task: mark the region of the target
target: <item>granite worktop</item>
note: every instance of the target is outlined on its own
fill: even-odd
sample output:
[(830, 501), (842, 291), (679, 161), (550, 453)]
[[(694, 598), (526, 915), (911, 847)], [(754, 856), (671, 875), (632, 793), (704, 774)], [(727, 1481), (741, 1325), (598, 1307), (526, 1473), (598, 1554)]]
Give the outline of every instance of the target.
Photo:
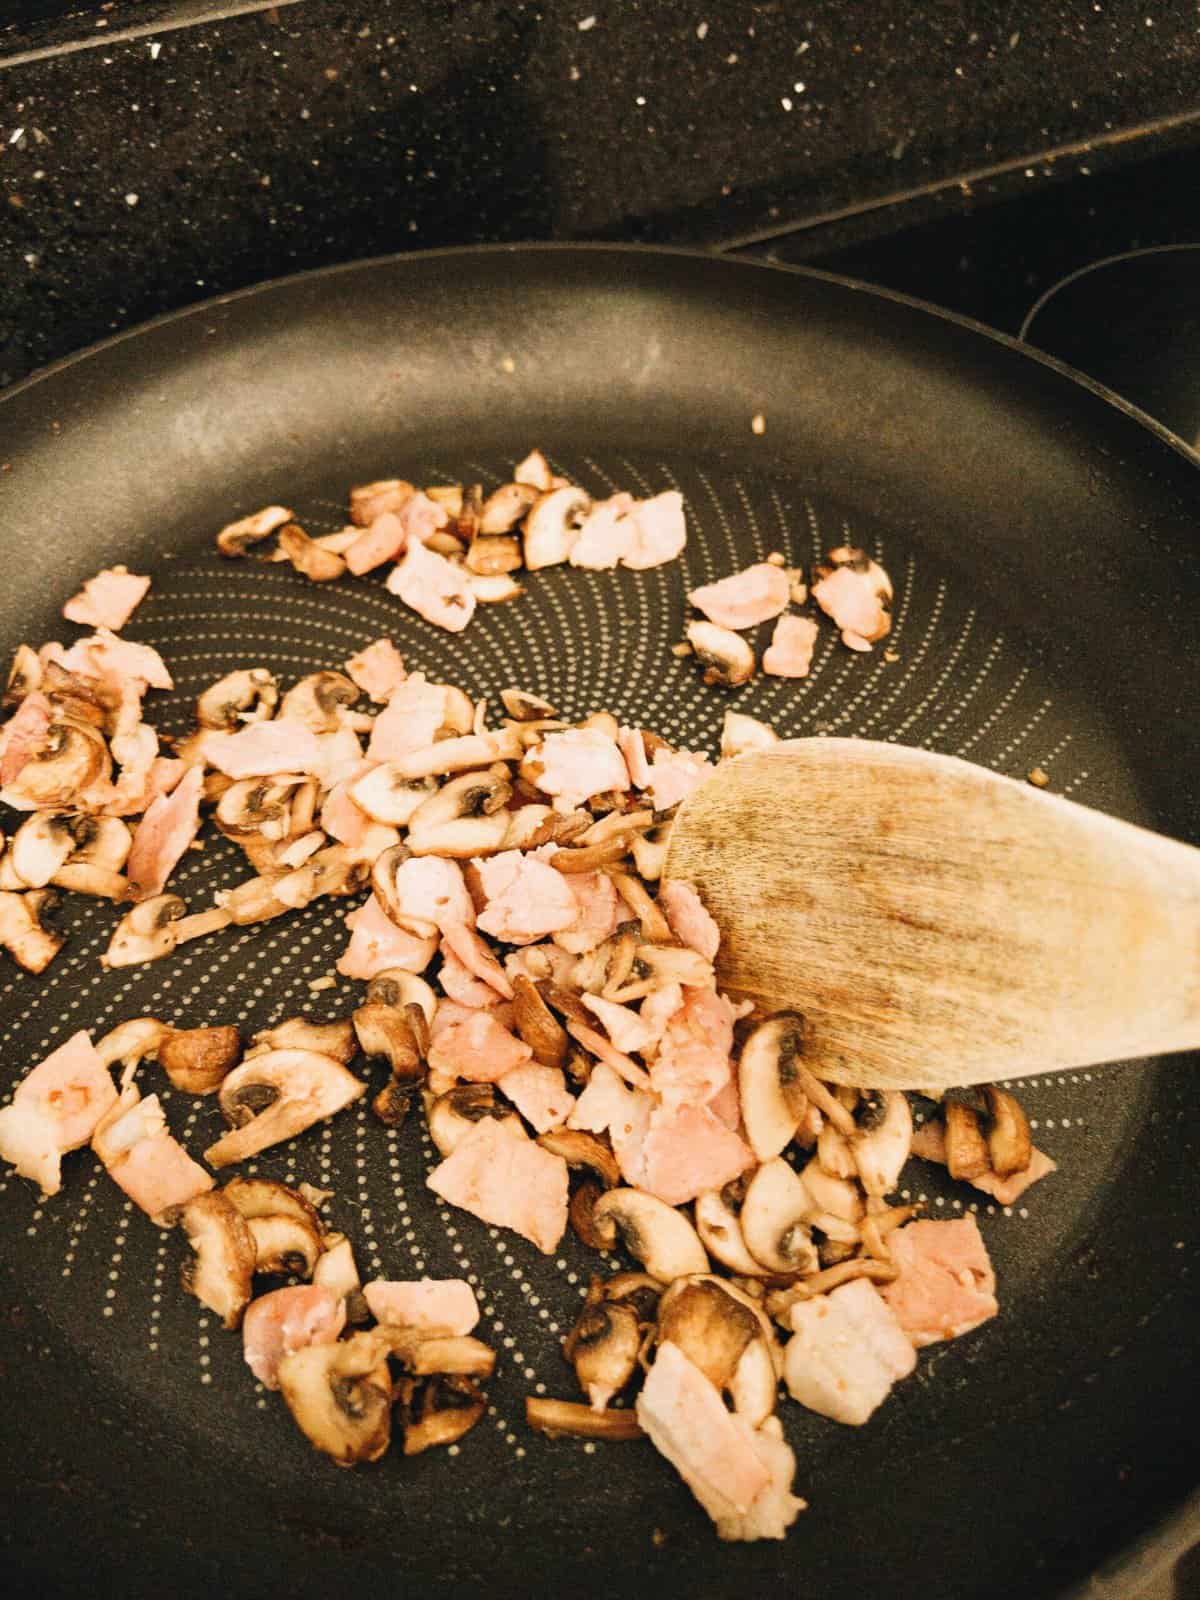
[(1139, 159), (1200, 149), (1200, 16), (1194, 4), (1076, 0), (914, 5), (905, 0), (796, 4), (686, 0), (415, 3), (411, 0), (129, 0), (73, 8), (53, 0), (9, 0), (0, 29), (0, 238), (0, 384), (145, 317), (267, 277), (377, 252), (493, 240), (619, 238), (727, 248), (800, 235), (805, 259), (1029, 191), (1101, 174)]

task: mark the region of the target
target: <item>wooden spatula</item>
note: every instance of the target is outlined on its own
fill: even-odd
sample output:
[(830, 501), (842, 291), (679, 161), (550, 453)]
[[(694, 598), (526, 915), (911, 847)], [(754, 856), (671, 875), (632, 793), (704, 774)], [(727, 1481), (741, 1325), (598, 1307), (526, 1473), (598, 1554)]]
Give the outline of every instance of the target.
[(798, 1009), (808, 1021), (805, 1061), (818, 1076), (849, 1085), (935, 1089), (1200, 1047), (1200, 851), (956, 759), (889, 744), (833, 738), (787, 741), (726, 763), (683, 803), (673, 826), (663, 876), (693, 884), (721, 928), (718, 980), (726, 991), (772, 1009)]

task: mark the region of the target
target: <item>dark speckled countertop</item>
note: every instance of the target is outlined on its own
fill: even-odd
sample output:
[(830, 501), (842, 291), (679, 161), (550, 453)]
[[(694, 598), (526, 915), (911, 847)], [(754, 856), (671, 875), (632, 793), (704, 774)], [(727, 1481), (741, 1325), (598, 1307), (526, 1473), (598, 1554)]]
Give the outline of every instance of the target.
[(490, 240), (615, 237), (725, 247), (790, 235), (784, 254), (808, 260), (1017, 196), (1200, 146), (1200, 14), (1194, 4), (1080, 0), (914, 5), (901, 0), (803, 5), (692, 0), (384, 3), (380, 0), (120, 0), (105, 6), (10, 0), (0, 30), (0, 191), (4, 192), (0, 286), (0, 383), (149, 315), (269, 276), (381, 251)]

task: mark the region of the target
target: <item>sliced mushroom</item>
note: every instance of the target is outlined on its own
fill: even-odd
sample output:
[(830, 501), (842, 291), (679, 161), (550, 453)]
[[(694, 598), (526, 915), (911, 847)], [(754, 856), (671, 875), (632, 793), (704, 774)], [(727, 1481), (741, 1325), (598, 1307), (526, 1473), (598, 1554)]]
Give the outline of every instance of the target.
[(772, 1345), (761, 1334), (748, 1344), (728, 1385), (729, 1391), (735, 1410), (750, 1427), (757, 1429), (775, 1411), (782, 1361), (777, 1365), (773, 1357)]
[(858, 1168), (850, 1140), (830, 1123), (825, 1122), (819, 1130), (816, 1143), (817, 1160), (822, 1170), (832, 1176), (845, 1180), (854, 1180), (858, 1175)]
[(748, 1142), (761, 1163), (779, 1155), (793, 1139), (809, 1101), (797, 1078), (796, 1064), (803, 1052), (805, 1024), (801, 1014), (784, 1011), (759, 1024), (743, 1043), (738, 1069), (740, 1104)]
[(547, 700), (526, 690), (514, 687), (510, 687), (500, 691), (500, 699), (508, 715), (518, 722), (526, 722), (557, 717), (558, 713), (555, 707)]
[(481, 531), (472, 539), (465, 558), (465, 564), (469, 572), (477, 577), (490, 578), (505, 576), (522, 566), (522, 547), (520, 538), (506, 533), (489, 534)]
[(517, 1033), (532, 1050), (535, 1061), (548, 1067), (562, 1067), (567, 1055), (569, 1046), (568, 1035), (551, 1011), (532, 980), (522, 973), (513, 977), (513, 1018)]
[(277, 1369), (280, 1389), (293, 1417), (313, 1445), (343, 1467), (379, 1459), (389, 1447), (391, 1430), (392, 1388), (387, 1362), (387, 1342), (374, 1331), (357, 1333), (340, 1342), (311, 1345), (283, 1357)]
[(663, 1295), (658, 1308), (657, 1340), (674, 1342), (720, 1391), (729, 1388), (744, 1352), (751, 1342), (761, 1337), (759, 1321), (746, 1306), (727, 1292), (719, 1279), (705, 1275), (676, 1280)]
[(237, 1028), (231, 1024), (172, 1031), (158, 1046), (157, 1058), (173, 1085), (185, 1093), (202, 1095), (214, 1092), (237, 1063), (241, 1053), (241, 1041)]
[(1030, 1125), (1023, 1109), (1015, 1097), (995, 1085), (986, 1085), (982, 1091), (988, 1107), (989, 1117), (986, 1138), (991, 1170), (1002, 1178), (1024, 1171), (1031, 1163), (1033, 1152)]
[(638, 1314), (632, 1305), (607, 1303), (600, 1280), (594, 1280), (579, 1317), (563, 1343), (563, 1354), (574, 1368), (578, 1382), (594, 1410), (603, 1411), (613, 1397), (626, 1387), (637, 1371), (643, 1340)]
[(444, 508), (451, 519), (457, 521), (463, 508), (464, 494), (462, 485), (438, 485), (425, 488), (424, 493), (428, 498)]
[(390, 1352), (406, 1371), (417, 1377), (446, 1374), (480, 1377), (492, 1376), (495, 1365), (495, 1351), (471, 1335), (451, 1335), (442, 1331), (388, 1326), (376, 1330), (387, 1339)]
[(591, 506), (591, 499), (583, 490), (573, 486), (565, 486), (540, 494), (524, 520), (524, 565), (532, 571), (566, 561), (576, 541), (579, 529)]
[(660, 879), (665, 863), (669, 839), (668, 831), (664, 829), (654, 833), (634, 837), (631, 847), (635, 865), (639, 875), (646, 881), (655, 882)]
[[(465, 575), (472, 596), (481, 604), (500, 604), (518, 598), (526, 591), (508, 572), (479, 573), (468, 570)], [(488, 545), (498, 544), (505, 541), (487, 539), (476, 543)]]
[(315, 1206), (297, 1189), (269, 1179), (235, 1176), (228, 1181), (220, 1191), (233, 1207), (246, 1219), (280, 1217), (296, 1220), (315, 1232), (319, 1240), (322, 1234), (321, 1222)]
[(293, 832), (291, 812), (293, 799), (307, 781), (299, 775), (282, 775), (275, 778), (250, 778), (236, 781), (223, 793), (216, 806), (215, 821), (223, 833), (240, 841), (243, 835), (260, 835), (265, 840), (278, 841), (289, 837)]
[(312, 1273), (312, 1281), (314, 1285), (327, 1288), (341, 1299), (348, 1300), (360, 1293), (361, 1281), (354, 1259), (351, 1241), (344, 1236), (333, 1240), (326, 1239), (327, 1247), (317, 1260)]
[(615, 1156), (610, 1147), (594, 1134), (569, 1128), (560, 1128), (541, 1134), (536, 1142), (552, 1154), (559, 1156), (573, 1169), (585, 1168), (591, 1170), (606, 1189), (615, 1187), (620, 1181), (620, 1170)]
[(611, 1190), (598, 1200), (593, 1211), (593, 1221), (613, 1245), (619, 1238), (631, 1255), (641, 1262), (647, 1273), (659, 1282), (668, 1283), (677, 1278), (708, 1271), (708, 1261), (703, 1247), (691, 1223), (685, 1215), (655, 1197), (634, 1188), (621, 1187)]
[(280, 527), (292, 519), (293, 511), (280, 506), (272, 505), (226, 526), (216, 535), (216, 542), (219, 553), (229, 559), (244, 556), (249, 546), (263, 540)]
[(596, 1410), (582, 1403), (528, 1396), (526, 1400), (526, 1419), (529, 1426), (549, 1438), (568, 1437), (621, 1441), (643, 1438), (644, 1434), (633, 1410)]
[(370, 862), (343, 844), (326, 846), (315, 853), (301, 866), (283, 875), (270, 885), (270, 892), (274, 899), (288, 909), (300, 909), (321, 896), (346, 896), (358, 893), (367, 883), (371, 869)]
[(255, 1271), (262, 1275), (310, 1277), (322, 1249), (321, 1230), (293, 1215), (258, 1215), (247, 1218), (247, 1225), (255, 1246)]
[(290, 521), (279, 530), (278, 543), (279, 549), (297, 572), (315, 582), (335, 580), (346, 571), (346, 563), (342, 556), (322, 546), (310, 538), (298, 524)]
[[(423, 1015), (427, 1030), (436, 1015), (438, 1000), (432, 986), (420, 976), (398, 969), (386, 969), (369, 981), (366, 992), (367, 1003), (389, 1006), (408, 1014), (411, 1026), (413, 1019), (407, 1009), (411, 1006), (417, 1007)], [(427, 1047), (427, 1039), (417, 1037), (423, 1053)]]
[(21, 644), (16, 648), (6, 683), (2, 705), (15, 705), (40, 686), (43, 676), (43, 665), (37, 653), (29, 645)]
[(109, 775), (111, 764), (107, 744), (98, 729), (84, 722), (63, 717), (51, 724), (43, 742), (24, 763), (17, 777), (0, 792), (0, 799), (22, 811), (75, 806), (84, 789)]
[(750, 1252), (764, 1267), (778, 1274), (802, 1274), (817, 1270), (818, 1258), (806, 1220), (812, 1203), (805, 1186), (792, 1168), (779, 1156), (761, 1165), (748, 1184), (740, 1218), (743, 1237)]
[(42, 915), (52, 910), (57, 903), (57, 898), (50, 890), (35, 890), (24, 893), (0, 891), (0, 944), (25, 971), (37, 975), (44, 971), (66, 942), (66, 936), (45, 927), (42, 922)]
[(502, 811), (494, 815), (464, 818), (430, 827), (410, 827), (407, 844), (411, 854), (419, 856), (434, 855), (462, 861), (494, 854), (507, 847), (508, 815)]
[(892, 1282), (898, 1277), (896, 1266), (868, 1257), (855, 1257), (825, 1269), (802, 1281), (770, 1292), (767, 1298), (767, 1306), (771, 1316), (791, 1332), (790, 1312), (793, 1305), (812, 1299), (860, 1277), (878, 1283)]
[(755, 671), (755, 658), (753, 649), (747, 641), (731, 630), (707, 621), (692, 621), (686, 629), (687, 639), (704, 668), (703, 680), (706, 685), (730, 688), (738, 687), (749, 681)]
[(353, 486), (349, 495), (349, 511), (351, 522), (358, 527), (366, 527), (386, 511), (398, 512), (414, 495), (414, 486), (405, 480), (395, 479), (386, 479)]
[(221, 907), (214, 907), (205, 911), (181, 918), (175, 925), (176, 943), (177, 947), (220, 930), (229, 925), (232, 919), (228, 912)]
[(498, 1101), (492, 1084), (461, 1084), (437, 1097), (429, 1107), (427, 1119), (429, 1135), (442, 1157), (451, 1156), (460, 1142), (478, 1122), (488, 1119), (510, 1123), (515, 1130), (523, 1128), (519, 1116), (511, 1107)]
[(532, 484), (513, 482), (502, 486), (490, 494), (481, 507), (478, 523), (478, 532), (482, 535), (497, 535), (509, 533), (528, 512), (538, 498), (538, 491)]
[(275, 1049), (247, 1059), (226, 1078), (220, 1089), (220, 1108), (233, 1129), (205, 1151), (209, 1165), (218, 1168), (243, 1160), (330, 1117), (363, 1095), (366, 1085), (332, 1057), (305, 1049)]
[(959, 1101), (947, 1100), (945, 1106), (945, 1143), (947, 1168), (952, 1178), (969, 1181), (990, 1171), (989, 1151), (978, 1116), (971, 1108)]
[(124, 1067), (132, 1067), (159, 1050), (161, 1045), (171, 1037), (175, 1030), (169, 1025), (151, 1017), (143, 1017), (124, 1021), (105, 1034), (95, 1045), (96, 1056), (106, 1069), (118, 1063)]
[(616, 1241), (610, 1222), (598, 1223), (595, 1218), (595, 1208), (607, 1190), (602, 1182), (589, 1179), (578, 1184), (570, 1194), (568, 1205), (568, 1219), (573, 1232), (585, 1247), (601, 1251), (611, 1249)]
[(285, 1049), (297, 1049), (329, 1056), (347, 1066), (357, 1052), (357, 1042), (352, 1019), (347, 1018), (318, 1023), (297, 1015), (255, 1034), (252, 1040), (253, 1049), (247, 1055)]
[[(863, 1196), (856, 1183), (836, 1177), (823, 1169), (818, 1161), (810, 1161), (804, 1169), (800, 1179), (808, 1194), (812, 1207), (826, 1218), (837, 1218), (850, 1225), (856, 1225), (864, 1214)], [(833, 1236), (847, 1238), (845, 1231), (833, 1229)], [(819, 1223), (823, 1231), (830, 1232), (826, 1220)]]
[(255, 1258), (254, 1242), (244, 1219), (220, 1192), (214, 1190), (200, 1194), (180, 1207), (170, 1220), (181, 1223), (194, 1256), (181, 1265), (181, 1281), (184, 1289), (217, 1315), (227, 1329), (236, 1328), (250, 1299)]
[(403, 1088), (411, 1089), (419, 1085), (425, 1074), (424, 1062), (409, 1020), (403, 1012), (383, 1004), (368, 1002), (354, 1012), (352, 1021), (360, 1048), (370, 1058), (380, 1058), (388, 1062), (392, 1078)]
[(30, 888), (45, 887), (75, 851), (75, 842), (70, 821), (62, 816), (46, 812), (34, 812), (20, 826), (12, 838), (7, 859), (21, 884)]
[(402, 1380), (407, 1392), (403, 1394), (404, 1439), (403, 1451), (406, 1456), (418, 1454), (429, 1448), (453, 1444), (464, 1437), (483, 1415), (486, 1408), (484, 1396), (468, 1377), (455, 1375), (437, 1375), (424, 1381)]
[(116, 926), (106, 952), (100, 957), (101, 965), (112, 968), (142, 963), (165, 957), (175, 949), (178, 936), (178, 925), (186, 910), (185, 902), (178, 896), (167, 893), (152, 897), (134, 906)]
[(317, 734), (335, 733), (343, 724), (343, 712), (360, 698), (361, 690), (345, 674), (327, 670), (311, 674), (301, 679), (284, 696), (279, 712), (279, 718), (298, 721)]
[(432, 776), (413, 779), (402, 776), (393, 763), (383, 762), (350, 784), (348, 792), (355, 804), (376, 822), (395, 827), (406, 826), (424, 803), (437, 793), (438, 783)]
[(512, 795), (512, 787), (507, 775), (507, 768), (501, 767), (468, 772), (446, 782), (432, 795), (425, 799), (410, 819), (412, 829), (417, 830), (464, 818), (492, 815), (506, 806)]
[(753, 749), (767, 748), (778, 742), (779, 736), (769, 724), (750, 716), (733, 711), (725, 711), (723, 723), (720, 750), (721, 759), (729, 759)]
[(875, 1091), (861, 1099), (855, 1115), (860, 1132), (850, 1146), (862, 1185), (868, 1195), (882, 1197), (895, 1188), (902, 1168), (909, 1155), (912, 1137), (912, 1115), (906, 1096), (899, 1091)]
[(121, 818), (85, 816), (73, 819), (71, 826), (76, 846), (67, 862), (68, 867), (88, 865), (119, 873), (126, 863), (132, 846), (132, 832)]
[(84, 862), (66, 862), (50, 880), (54, 887), (80, 894), (120, 902), (127, 898), (130, 887), (128, 879), (116, 872)]
[(196, 703), (197, 718), (201, 729), (235, 730), (242, 725), (268, 719), (273, 715), (279, 701), (279, 692), (275, 676), (264, 667), (237, 670), (218, 680), (200, 695)]
[(721, 1264), (740, 1276), (752, 1278), (763, 1275), (767, 1270), (750, 1252), (743, 1237), (740, 1214), (745, 1182), (740, 1179), (722, 1189), (709, 1191), (699, 1196), (693, 1204), (696, 1230), (709, 1255)]

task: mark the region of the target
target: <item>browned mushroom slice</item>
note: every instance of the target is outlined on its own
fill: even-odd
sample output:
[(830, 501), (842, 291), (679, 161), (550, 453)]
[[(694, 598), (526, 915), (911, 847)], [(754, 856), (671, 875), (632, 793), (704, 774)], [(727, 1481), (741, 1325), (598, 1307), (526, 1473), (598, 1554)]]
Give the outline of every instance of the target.
[(49, 890), (32, 890), (25, 893), (0, 892), (0, 944), (20, 967), (34, 975), (42, 973), (66, 943), (66, 937), (42, 925), (42, 916), (52, 910), (57, 903), (57, 897)]
[(459, 1375), (438, 1375), (426, 1380), (400, 1380), (406, 1392), (403, 1396), (404, 1436), (403, 1452), (407, 1456), (418, 1454), (429, 1448), (453, 1444), (462, 1439), (485, 1413), (484, 1395), (469, 1378)]
[[(296, 792), (306, 781), (299, 775), (282, 775), (277, 778), (247, 778), (232, 783), (217, 803), (214, 819), (222, 832), (241, 843), (244, 836), (261, 835), (264, 840), (279, 841), (291, 835), (291, 802)], [(271, 860), (268, 852), (262, 859)]]
[(565, 1437), (621, 1441), (643, 1438), (644, 1434), (632, 1410), (596, 1410), (582, 1403), (527, 1396), (526, 1401), (526, 1420), (530, 1427), (550, 1438)]
[(175, 1030), (169, 1025), (150, 1016), (125, 1020), (105, 1034), (95, 1045), (96, 1056), (104, 1067), (109, 1068), (118, 1063), (125, 1067), (136, 1066), (139, 1062), (157, 1051), (163, 1043), (171, 1037)]
[(51, 724), (42, 743), (23, 764), (17, 777), (0, 792), (0, 798), (19, 810), (69, 808), (75, 806), (84, 790), (110, 774), (111, 761), (107, 744), (102, 733), (87, 722), (62, 716)]
[(387, 1344), (376, 1331), (355, 1333), (345, 1340), (325, 1345), (312, 1345), (283, 1357), (278, 1368), (279, 1387), (294, 1419), (312, 1444), (342, 1467), (379, 1459), (387, 1450), (391, 1434), (392, 1387), (387, 1362)]
[(245, 1220), (255, 1247), (255, 1271), (262, 1275), (310, 1277), (322, 1250), (321, 1228), (294, 1215), (253, 1215)]
[(513, 978), (513, 1015), (516, 1031), (533, 1052), (534, 1060), (545, 1066), (561, 1067), (566, 1058), (569, 1046), (568, 1035), (554, 1016), (532, 980), (522, 973)]
[(2, 701), (3, 705), (15, 705), (40, 686), (43, 676), (43, 665), (37, 653), (29, 645), (21, 644), (17, 648), (10, 668)]
[(760, 1323), (748, 1307), (728, 1293), (717, 1279), (706, 1277), (676, 1280), (664, 1293), (658, 1308), (657, 1339), (676, 1344), (718, 1389), (725, 1390), (732, 1383), (743, 1355), (750, 1343), (761, 1336)]
[(571, 1168), (586, 1168), (594, 1172), (605, 1188), (614, 1188), (620, 1181), (620, 1171), (615, 1155), (610, 1147), (594, 1134), (574, 1129), (560, 1128), (540, 1134), (537, 1141), (543, 1148), (565, 1160)]
[(720, 750), (721, 759), (729, 759), (750, 750), (767, 748), (778, 742), (779, 736), (770, 725), (753, 717), (733, 711), (726, 711), (723, 722)]
[(556, 718), (558, 713), (555, 707), (547, 700), (526, 690), (514, 687), (510, 687), (500, 691), (500, 699), (507, 714), (515, 720), (525, 722)]
[(157, 1059), (175, 1087), (186, 1093), (202, 1095), (214, 1092), (237, 1063), (241, 1052), (241, 1041), (237, 1028), (232, 1025), (213, 1025), (184, 1030), (173, 1030), (157, 1046)]
[(74, 893), (121, 902), (127, 898), (130, 886), (127, 878), (117, 872), (85, 862), (72, 860), (64, 864), (50, 880), (53, 886)]
[(347, 1018), (318, 1023), (297, 1015), (253, 1035), (252, 1042), (253, 1052), (264, 1053), (268, 1050), (293, 1049), (312, 1051), (331, 1057), (347, 1066), (357, 1052), (357, 1044), (352, 1018)]
[(404, 1013), (387, 1005), (369, 1002), (355, 1010), (352, 1020), (359, 1046), (367, 1057), (387, 1060), (393, 1078), (410, 1088), (416, 1087), (425, 1075), (424, 1063), (409, 1021)]
[(279, 530), (278, 541), (279, 549), (297, 572), (315, 582), (335, 580), (346, 571), (346, 563), (342, 556), (317, 544), (297, 523), (289, 522)]
[(721, 1190), (709, 1191), (699, 1196), (693, 1205), (696, 1230), (709, 1255), (732, 1272), (744, 1277), (754, 1278), (765, 1275), (768, 1271), (749, 1251), (742, 1232), (740, 1213), (746, 1182), (745, 1178), (736, 1180)]
[(508, 534), (529, 511), (538, 497), (538, 490), (528, 483), (513, 482), (503, 485), (491, 493), (483, 503), (479, 513), (478, 532), (482, 535)]
[(755, 670), (754, 651), (747, 641), (731, 630), (707, 621), (694, 621), (688, 625), (686, 632), (688, 641), (704, 669), (703, 680), (706, 685), (730, 688), (738, 687), (749, 681)]
[(299, 867), (276, 879), (270, 886), (270, 894), (287, 909), (300, 909), (322, 896), (342, 897), (358, 893), (369, 880), (372, 865), (343, 845), (337, 844), (320, 849)]
[(347, 675), (331, 670), (312, 673), (298, 681), (284, 696), (279, 712), (279, 718), (298, 721), (317, 734), (334, 733), (343, 725), (343, 712), (360, 698), (362, 692)]
[(524, 523), (524, 564), (531, 571), (566, 562), (578, 536), (579, 529), (591, 506), (590, 497), (582, 490), (572, 485), (541, 493), (527, 514)]
[(465, 565), (474, 578), (503, 578), (522, 566), (522, 547), (519, 537), (506, 534), (490, 534), (479, 532), (472, 540), (465, 558)]
[(436, 780), (431, 777), (412, 779), (402, 776), (391, 762), (382, 762), (351, 783), (349, 793), (354, 802), (374, 820), (385, 825), (399, 827), (408, 825), (415, 813), (439, 789)]
[(205, 911), (182, 917), (174, 926), (177, 947), (187, 943), (194, 939), (207, 936), (222, 929), (230, 924), (232, 920), (228, 912), (221, 907), (212, 907)]
[(73, 854), (76, 846), (70, 819), (48, 812), (35, 812), (23, 821), (11, 839), (7, 859), (21, 886), (32, 888), (45, 887)]
[(862, 1186), (869, 1196), (882, 1197), (895, 1188), (902, 1168), (910, 1153), (912, 1137), (912, 1115), (906, 1096), (900, 1091), (873, 1091), (863, 1095), (854, 1113), (859, 1133), (849, 1144)]
[(292, 510), (280, 506), (272, 505), (226, 526), (216, 536), (217, 549), (222, 556), (233, 558), (244, 556), (251, 545), (263, 540), (293, 517)]
[(272, 716), (280, 699), (276, 678), (264, 667), (240, 669), (225, 676), (213, 684), (199, 696), (196, 703), (197, 718), (201, 729), (234, 730), (248, 723), (268, 719)]
[(812, 1208), (812, 1198), (805, 1185), (785, 1160), (777, 1157), (761, 1165), (748, 1184), (740, 1216), (742, 1234), (747, 1247), (756, 1260), (772, 1272), (783, 1274), (807, 1273), (816, 1270), (818, 1263), (807, 1220)]
[(159, 959), (169, 954), (175, 949), (178, 937), (178, 925), (186, 910), (185, 902), (176, 895), (165, 893), (147, 899), (134, 906), (117, 925), (106, 951), (100, 958), (102, 965), (110, 968), (127, 966)]
[(702, 1244), (688, 1218), (661, 1200), (638, 1189), (625, 1187), (611, 1190), (599, 1199), (593, 1209), (593, 1220), (601, 1231), (609, 1230), (612, 1244), (619, 1238), (625, 1247), (642, 1265), (648, 1274), (661, 1283), (669, 1283), (680, 1277), (707, 1272), (709, 1263)]
[(596, 1206), (606, 1191), (604, 1184), (589, 1179), (577, 1185), (570, 1195), (568, 1205), (568, 1219), (575, 1236), (588, 1248), (602, 1251), (612, 1249), (616, 1241), (615, 1231), (610, 1222), (597, 1222), (594, 1214)]
[(332, 1057), (302, 1049), (278, 1049), (248, 1058), (223, 1081), (219, 1097), (220, 1108), (233, 1129), (204, 1152), (209, 1164), (218, 1168), (243, 1160), (336, 1114), (364, 1094), (366, 1085)]
[(739, 1098), (748, 1141), (760, 1163), (780, 1155), (793, 1138), (809, 1102), (797, 1078), (796, 1064), (803, 1051), (805, 1022), (798, 1013), (786, 1012), (775, 1015), (754, 1028), (743, 1044), (738, 1069)]
[(946, 1163), (950, 1175), (956, 1179), (969, 1181), (986, 1173), (990, 1168), (988, 1147), (977, 1115), (971, 1108), (959, 1101), (947, 1100), (945, 1107), (945, 1137)]
[(986, 1139), (991, 1170), (1001, 1179), (1027, 1170), (1033, 1158), (1031, 1129), (1023, 1108), (1014, 1096), (995, 1085), (985, 1085), (982, 1090), (988, 1109)]
[[(354, 1259), (351, 1241), (344, 1236), (328, 1235), (325, 1240), (326, 1248), (317, 1260), (312, 1273), (312, 1281), (314, 1285), (327, 1288), (340, 1298), (348, 1301), (356, 1296), (360, 1299), (361, 1281)], [(351, 1316), (350, 1320), (362, 1320)]]
[(418, 1377), (440, 1374), (451, 1374), (475, 1377), (490, 1377), (495, 1366), (495, 1351), (471, 1335), (453, 1335), (433, 1329), (429, 1330), (386, 1326), (376, 1330), (387, 1340), (390, 1353), (408, 1373)]
[(293, 1218), (315, 1231), (319, 1237), (322, 1231), (319, 1215), (314, 1205), (295, 1188), (264, 1178), (235, 1176), (224, 1185), (220, 1192), (245, 1219), (280, 1216)]
[(519, 1116), (511, 1107), (498, 1101), (492, 1084), (460, 1084), (437, 1097), (429, 1107), (427, 1120), (430, 1137), (441, 1155), (449, 1158), (463, 1139), (478, 1122), (489, 1119), (509, 1123), (516, 1129), (522, 1128)]
[(563, 1342), (563, 1354), (572, 1365), (581, 1388), (595, 1410), (602, 1411), (613, 1397), (627, 1386), (637, 1371), (642, 1345), (642, 1329), (636, 1309), (632, 1304), (607, 1303), (601, 1281), (595, 1278), (581, 1314)]
[(185, 1203), (171, 1219), (182, 1225), (194, 1255), (181, 1266), (181, 1281), (184, 1289), (221, 1318), (225, 1328), (236, 1328), (250, 1299), (255, 1259), (255, 1247), (245, 1220), (220, 1192), (215, 1190), (204, 1193)]

